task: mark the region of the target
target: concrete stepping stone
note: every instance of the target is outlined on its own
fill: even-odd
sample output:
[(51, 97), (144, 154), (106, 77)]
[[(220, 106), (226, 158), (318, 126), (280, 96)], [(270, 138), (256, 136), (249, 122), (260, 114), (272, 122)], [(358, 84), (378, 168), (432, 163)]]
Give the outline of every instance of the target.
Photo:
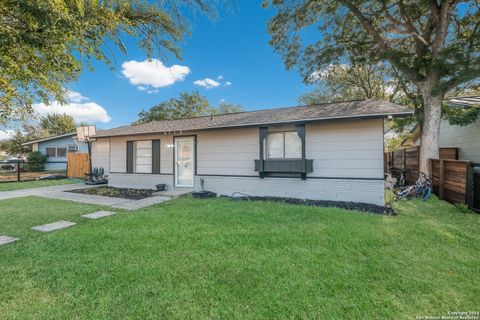
[(81, 217), (91, 219), (97, 219), (109, 216), (116, 214), (116, 212), (106, 211), (98, 211), (93, 213), (82, 215), (81, 216)]
[(30, 229), (37, 231), (46, 232), (50, 232), (66, 228), (70, 227), (76, 224), (76, 223), (68, 221), (58, 221), (53, 223), (37, 226), (33, 227)]
[(7, 236), (0, 236), (0, 246), (3, 245), (4, 245), (15, 242), (19, 240), (18, 238), (15, 238)]

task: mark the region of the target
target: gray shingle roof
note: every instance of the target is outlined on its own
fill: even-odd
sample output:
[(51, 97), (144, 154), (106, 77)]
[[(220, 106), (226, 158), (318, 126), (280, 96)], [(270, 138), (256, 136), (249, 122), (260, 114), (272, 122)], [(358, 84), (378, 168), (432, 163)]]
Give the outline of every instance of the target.
[(104, 137), (133, 135), (153, 133), (163, 133), (185, 131), (193, 131), (209, 129), (234, 127), (255, 126), (296, 122), (303, 122), (345, 118), (378, 117), (409, 115), (413, 112), (406, 107), (388, 102), (377, 100), (360, 100), (353, 101), (303, 106), (259, 110), (248, 112), (241, 112), (237, 113), (208, 116), (170, 120), (156, 121), (140, 124), (128, 126), (124, 126), (97, 132), (96, 137)]

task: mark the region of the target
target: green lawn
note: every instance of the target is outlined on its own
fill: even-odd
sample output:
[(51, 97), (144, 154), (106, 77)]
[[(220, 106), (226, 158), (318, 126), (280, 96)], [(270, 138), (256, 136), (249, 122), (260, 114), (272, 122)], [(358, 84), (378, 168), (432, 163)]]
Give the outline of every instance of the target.
[(14, 182), (0, 182), (0, 191), (8, 191), (33, 188), (49, 186), (60, 185), (70, 184), (79, 182), (79, 180), (69, 179), (61, 179), (57, 180), (40, 180), (36, 181)]
[[(241, 202), (224, 199), (200, 200), (182, 198), (133, 212), (123, 212), (102, 220), (84, 221), (78, 215), (96, 210), (94, 206), (31, 197), (0, 201), (0, 233), (21, 237), (21, 242), (0, 248), (0, 319), (96, 319), (119, 318), (152, 319), (297, 319), (410, 319), (424, 315), (445, 315), (449, 311), (478, 310), (480, 291), (480, 215), (469, 213), (439, 200), (403, 202), (396, 206), (400, 216), (390, 217), (341, 210), (258, 202)], [(79, 222), (77, 226), (50, 234), (37, 233), (29, 230), (30, 226), (54, 221), (58, 219), (67, 219)]]

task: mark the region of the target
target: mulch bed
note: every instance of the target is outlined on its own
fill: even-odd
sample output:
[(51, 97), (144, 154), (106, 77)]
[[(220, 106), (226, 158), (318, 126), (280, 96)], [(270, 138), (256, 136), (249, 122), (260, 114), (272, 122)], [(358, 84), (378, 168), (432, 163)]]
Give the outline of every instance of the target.
[(153, 190), (147, 189), (138, 189), (122, 188), (118, 188), (105, 186), (103, 187), (97, 187), (81, 189), (70, 190), (66, 192), (68, 192), (85, 194), (103, 196), (109, 197), (122, 198), (132, 200), (139, 200), (144, 199), (149, 197), (153, 195)]
[[(397, 215), (392, 208), (367, 203), (338, 201), (318, 200), (278, 197), (270, 197), (250, 196), (244, 195), (246, 196), (238, 196), (234, 197), (222, 196), (223, 197), (227, 197), (233, 200), (260, 201), (267, 201), (291, 204), (330, 208), (339, 208), (348, 210), (365, 212), (386, 215)], [(216, 193), (205, 191), (191, 194), (196, 198), (208, 198), (216, 196)]]

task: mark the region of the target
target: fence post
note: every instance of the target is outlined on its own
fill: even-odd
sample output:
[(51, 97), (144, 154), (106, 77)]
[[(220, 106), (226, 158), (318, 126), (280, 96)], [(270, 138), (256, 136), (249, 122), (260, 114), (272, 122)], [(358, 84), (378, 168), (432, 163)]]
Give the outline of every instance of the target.
[(444, 192), (444, 173), (445, 169), (444, 160), (438, 160), (440, 161), (439, 168), (439, 195), (438, 193), (439, 199), (443, 200)]
[(406, 170), (407, 169), (406, 164), (406, 149), (403, 149), (404, 152), (403, 157), (403, 170)]
[(466, 165), (467, 165), (466, 172), (466, 189), (465, 202), (469, 208), (473, 208), (473, 187), (474, 189), (473, 182), (473, 162), (469, 161), (468, 161)]
[(21, 173), (20, 175), (21, 170), (20, 166), (20, 162), (17, 162), (17, 181), (20, 182), (21, 180)]

